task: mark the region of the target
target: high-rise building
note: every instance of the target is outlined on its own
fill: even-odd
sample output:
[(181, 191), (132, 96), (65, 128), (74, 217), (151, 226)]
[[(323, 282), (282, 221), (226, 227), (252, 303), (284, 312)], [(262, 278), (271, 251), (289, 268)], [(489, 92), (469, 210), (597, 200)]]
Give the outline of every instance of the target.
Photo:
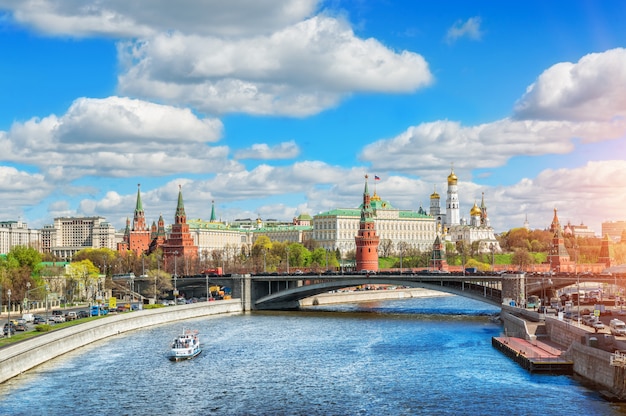
[(626, 231), (626, 221), (610, 221), (608, 222), (603, 222), (601, 225), (602, 232), (602, 236), (609, 236), (613, 242), (625, 242), (622, 237)]
[(60, 259), (69, 260), (79, 251), (86, 248), (108, 248), (113, 250), (116, 248), (115, 233), (115, 228), (102, 217), (60, 217), (54, 219), (53, 225), (47, 225), (41, 230), (42, 242), (42, 252), (49, 252)]
[(40, 250), (41, 244), (41, 234), (39, 230), (29, 229), (27, 223), (17, 220), (19, 221), (0, 221), (0, 254), (7, 254), (14, 246), (22, 246), (31, 247)]

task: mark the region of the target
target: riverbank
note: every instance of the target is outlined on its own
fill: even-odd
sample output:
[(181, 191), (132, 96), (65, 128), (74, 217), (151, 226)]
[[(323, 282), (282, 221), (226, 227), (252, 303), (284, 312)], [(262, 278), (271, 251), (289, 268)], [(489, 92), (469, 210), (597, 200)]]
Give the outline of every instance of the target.
[(397, 300), (413, 298), (434, 297), (443, 297), (454, 296), (447, 293), (421, 288), (404, 288), (400, 289), (374, 290), (344, 291), (339, 291), (331, 293), (325, 293), (301, 300), (300, 307), (327, 305), (346, 303), (365, 302), (388, 300)]
[[(521, 343), (535, 345), (539, 342), (548, 342), (552, 345), (557, 346), (560, 353), (554, 352), (553, 355), (559, 360), (571, 362), (573, 373), (580, 377), (600, 392), (603, 397), (613, 401), (626, 401), (626, 359), (623, 353), (626, 349), (626, 340), (622, 337), (616, 337), (608, 333), (600, 333), (588, 326), (581, 325), (577, 322), (562, 320), (557, 317), (503, 305), (500, 317), (503, 322), (507, 341), (517, 340)], [(523, 349), (519, 347), (514, 348), (515, 353), (523, 354)]]
[(239, 299), (191, 304), (129, 312), (117, 315), (110, 315), (103, 318), (78, 325), (55, 330), (37, 337), (30, 338), (5, 347), (0, 350), (0, 383), (20, 374), (49, 360), (93, 342), (112, 336), (142, 328), (180, 320), (184, 320), (219, 314), (240, 313), (244, 310)]

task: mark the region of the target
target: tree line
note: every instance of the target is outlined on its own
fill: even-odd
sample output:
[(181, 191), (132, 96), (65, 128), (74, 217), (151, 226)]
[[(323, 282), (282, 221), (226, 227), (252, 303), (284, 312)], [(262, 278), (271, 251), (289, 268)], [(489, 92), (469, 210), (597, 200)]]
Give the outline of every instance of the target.
[[(11, 289), (11, 304), (21, 305), (25, 299), (43, 300), (45, 293), (58, 293), (68, 301), (93, 300), (98, 292), (107, 289), (126, 289), (112, 279), (113, 275), (130, 273), (155, 282), (150, 288), (144, 288), (144, 295), (160, 297), (172, 290), (171, 278), (174, 273), (179, 276), (199, 274), (206, 270), (221, 267), (225, 273), (253, 273), (292, 272), (296, 269), (319, 272), (329, 269), (338, 270), (346, 264), (355, 264), (355, 250), (342, 253), (337, 250), (327, 250), (310, 241), (304, 243), (272, 241), (268, 236), (259, 236), (250, 248), (234, 246), (227, 246), (221, 249), (205, 250), (193, 259), (180, 257), (177, 262), (163, 263), (163, 253), (159, 250), (148, 255), (137, 255), (131, 251), (121, 253), (110, 249), (85, 249), (78, 252), (68, 265), (31, 247), (15, 246), (4, 256), (0, 256), (0, 298), (5, 306)], [(445, 243), (445, 258), (449, 265), (460, 265), (488, 270), (494, 265), (508, 264), (522, 267), (533, 264), (545, 262), (553, 240), (552, 232), (544, 230), (528, 230), (524, 228), (515, 228), (496, 236), (504, 253), (479, 253), (477, 244)], [(431, 266), (433, 251), (414, 249), (405, 242), (394, 243), (390, 240), (382, 240), (379, 246), (380, 268), (425, 268)], [(598, 263), (602, 239), (595, 237), (574, 237), (569, 235), (564, 237), (565, 246), (571, 258), (578, 263)], [(615, 264), (626, 264), (626, 242), (610, 245), (611, 256)]]

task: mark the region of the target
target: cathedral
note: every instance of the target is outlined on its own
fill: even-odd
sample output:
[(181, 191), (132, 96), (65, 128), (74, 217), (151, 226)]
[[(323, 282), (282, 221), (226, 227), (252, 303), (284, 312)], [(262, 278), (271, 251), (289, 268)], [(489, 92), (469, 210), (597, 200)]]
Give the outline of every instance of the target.
[(480, 208), (475, 202), (469, 213), (470, 218), (469, 222), (460, 216), (460, 207), (458, 193), (458, 179), (452, 167), (451, 172), (447, 179), (448, 185), (446, 203), (446, 212), (442, 214), (440, 206), (440, 195), (435, 191), (430, 197), (430, 214), (437, 222), (438, 233), (442, 235), (444, 240), (452, 243), (465, 242), (471, 246), (476, 244), (475, 252), (484, 253), (489, 253), (502, 252), (499, 243), (495, 236), (494, 229), (490, 225), (483, 193)]

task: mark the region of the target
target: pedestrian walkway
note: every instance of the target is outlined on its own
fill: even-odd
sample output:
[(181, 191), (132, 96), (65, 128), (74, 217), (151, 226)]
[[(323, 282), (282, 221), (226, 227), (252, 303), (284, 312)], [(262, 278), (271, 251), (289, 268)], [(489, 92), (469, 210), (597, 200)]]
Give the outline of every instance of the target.
[(537, 372), (553, 374), (572, 374), (573, 370), (573, 362), (563, 357), (564, 349), (556, 344), (538, 340), (528, 341), (524, 339), (513, 337), (495, 337), (491, 339), (493, 346), (513, 359), (524, 368), (532, 373)]

